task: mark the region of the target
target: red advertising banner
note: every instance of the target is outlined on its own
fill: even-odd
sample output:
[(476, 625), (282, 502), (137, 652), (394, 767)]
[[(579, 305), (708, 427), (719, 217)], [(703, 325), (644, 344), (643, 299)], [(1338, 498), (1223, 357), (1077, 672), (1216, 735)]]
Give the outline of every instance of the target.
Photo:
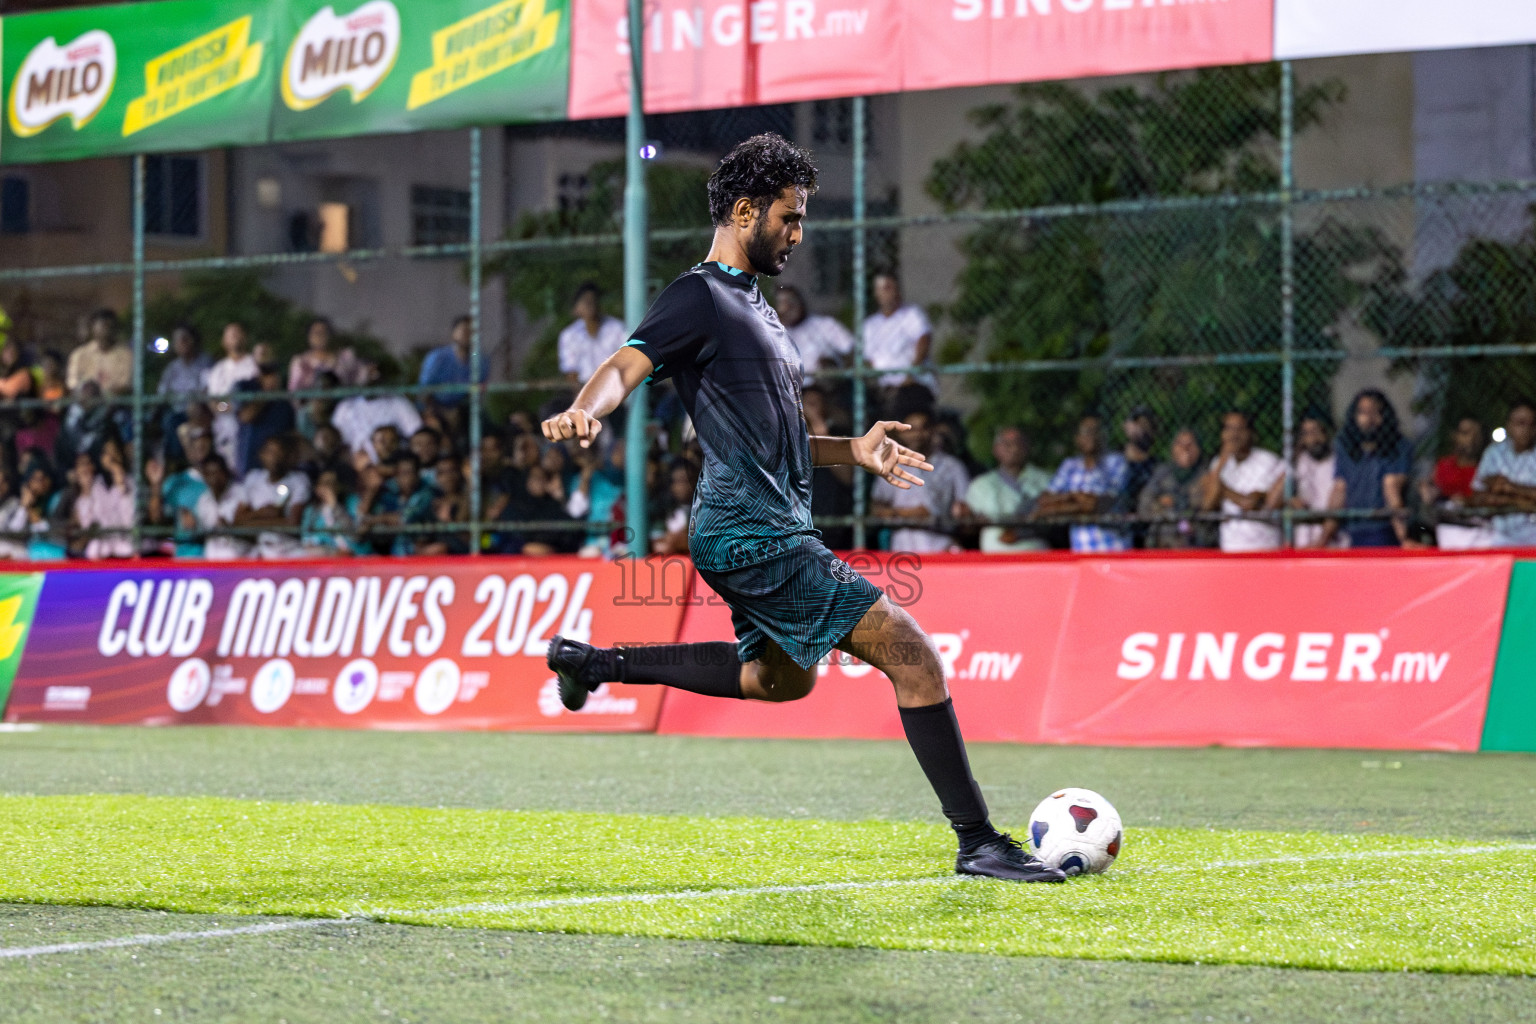
[[(767, 0), (659, 0), (646, 6), (645, 44), (646, 110), (665, 112), (994, 83), (1004, 83), (1271, 60), (1274, 0)], [(590, 0), (573, 6), (570, 118), (623, 116), (628, 106), (628, 30), (625, 0)]]
[(341, 563), (220, 565), (51, 570), (47, 573), (6, 713), (7, 721), (126, 723), (225, 723), (348, 728), (644, 731), (653, 730), (661, 701), (660, 687), (612, 685), (596, 692), (577, 715), (564, 711), (544, 659), (548, 639), (557, 632), (603, 644), (634, 637), (671, 639), (680, 627), (680, 606), (644, 603), (627, 593), (620, 565), (583, 559), (365, 560)]
[[(893, 559), (861, 568), (917, 617), (939, 645), (963, 727), (971, 740), (1126, 745), (1246, 745), (1477, 750), (1513, 559), (1495, 556), (1141, 558), (1130, 556), (1051, 560)], [(662, 732), (713, 735), (895, 738), (902, 734), (889, 684), (866, 665), (823, 665), (815, 692), (802, 701), (779, 706), (715, 700), (670, 692), (657, 728)], [(729, 614), (708, 602), (688, 609), (682, 635), (691, 641), (729, 637)]]

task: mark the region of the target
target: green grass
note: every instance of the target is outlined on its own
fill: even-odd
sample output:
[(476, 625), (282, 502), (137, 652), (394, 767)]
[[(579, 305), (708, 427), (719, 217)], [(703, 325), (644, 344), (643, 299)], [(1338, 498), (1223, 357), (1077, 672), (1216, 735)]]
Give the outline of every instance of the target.
[[(912, 823), (489, 811), (123, 796), (0, 798), (0, 899), (13, 902), (144, 907), (194, 913), (357, 916), (392, 922), (739, 942), (1319, 968), (1536, 974), (1536, 850), (1507, 845), (1467, 854), (1469, 844), (1391, 836), (1157, 828), (1132, 829), (1122, 859), (1110, 873), (1057, 886), (1025, 886), (950, 877), (951, 837), (940, 826)], [(900, 885), (787, 893), (746, 893), (742, 888), (892, 880)], [(720, 893), (637, 901), (634, 896), (714, 889)], [(613, 896), (604, 902), (559, 902)]]

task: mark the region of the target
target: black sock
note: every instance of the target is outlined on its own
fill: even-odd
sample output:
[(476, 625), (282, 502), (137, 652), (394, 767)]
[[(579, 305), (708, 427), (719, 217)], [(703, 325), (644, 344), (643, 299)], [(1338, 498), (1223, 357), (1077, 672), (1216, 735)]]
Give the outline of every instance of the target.
[(741, 699), (741, 666), (735, 642), (705, 642), (688, 644), (662, 644), (618, 648), (618, 681), (633, 684), (663, 685), (708, 696)]
[(943, 812), (958, 835), (961, 849), (967, 851), (997, 836), (997, 832), (989, 821), (987, 808), (979, 786), (972, 775), (951, 698), (938, 704), (921, 707), (899, 708), (902, 725), (911, 748), (940, 801)]

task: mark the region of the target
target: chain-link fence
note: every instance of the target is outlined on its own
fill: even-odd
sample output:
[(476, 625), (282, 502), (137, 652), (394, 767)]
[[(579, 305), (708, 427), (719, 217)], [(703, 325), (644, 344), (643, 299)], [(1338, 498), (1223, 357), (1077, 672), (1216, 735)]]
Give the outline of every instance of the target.
[[(1536, 385), (1536, 181), (1517, 176), (1379, 186), (1356, 182), (1340, 132), (1380, 113), (1350, 99), (1347, 77), (1325, 64), (1253, 66), (946, 94), (943, 119), (895, 96), (650, 118), (661, 155), (649, 165), (651, 291), (703, 257), (711, 238), (702, 187), (717, 159), (745, 135), (773, 129), (813, 149), (824, 176), (804, 241), (783, 278), (763, 283), (798, 339), (822, 346), (806, 363), (811, 428), (856, 433), (884, 416), (913, 422), (912, 441), (946, 456), (930, 487), (912, 497), (830, 469), (816, 473), (815, 518), (834, 546), (1013, 549), (1432, 542), (1445, 524), (1484, 544), (1490, 512), (1526, 511), (1526, 497), (1469, 488), (1489, 435), (1504, 444), (1505, 417)], [(242, 554), (631, 551), (621, 500), (623, 444), (588, 452), (545, 445), (535, 423), (577, 387), (559, 340), (588, 281), (599, 286), (590, 336), (621, 309), (623, 151), (619, 124), (592, 122), (470, 134), (458, 181), (411, 185), (403, 204), (369, 201), (367, 173), (326, 173), (326, 145), (224, 155), (226, 195), (211, 195), (211, 169), (160, 156), (134, 160), (127, 229), (98, 244), (95, 264), (10, 244), (31, 211), (69, 207), (70, 187), (20, 205), (7, 177), (8, 231), (0, 283), (16, 359), (38, 367), (7, 393), (1, 529), (14, 556), (103, 552), (192, 552), (213, 536)], [(664, 388), (650, 401), (647, 548), (686, 547), (686, 504), (699, 463), (685, 414)], [(69, 379), (67, 349), (91, 337), (84, 311), (103, 302), (123, 311), (130, 379), (98, 397)], [(177, 345), (221, 357), (228, 323), (243, 322), (257, 371), (233, 388), (176, 370)], [(199, 505), (202, 470), (184, 441), (204, 433), (236, 477), (257, 473), (243, 513)], [(276, 229), (235, 231), (257, 208), (286, 209), (274, 161), (321, 166), (316, 194)], [(131, 517), (90, 498), (93, 478), (108, 490), (127, 480)], [(1307, 181), (1311, 139), (1328, 138), (1335, 170)], [(320, 314), (347, 327), (311, 350), (311, 319)], [(455, 363), (430, 351), (451, 346), (455, 314), (467, 316)], [(430, 310), (439, 336), (400, 333)], [(467, 374), (484, 357), (490, 382), (468, 387)], [(441, 133), (433, 152), (464, 144), (465, 133)]]

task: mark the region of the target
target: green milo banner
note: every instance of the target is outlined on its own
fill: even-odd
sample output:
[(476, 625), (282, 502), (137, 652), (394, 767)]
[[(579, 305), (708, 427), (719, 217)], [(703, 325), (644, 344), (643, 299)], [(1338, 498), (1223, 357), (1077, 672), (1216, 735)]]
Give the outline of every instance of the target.
[(473, 124), (562, 119), (565, 115), (570, 59), (570, 0), (371, 0), (359, 3), (323, 3), (316, 0), (166, 0), (160, 3), (88, 8), (7, 17), (0, 24), (0, 91), (6, 109), (0, 133), (0, 162), (12, 164), (313, 138), (461, 127)]
[(44, 573), (25, 574), (0, 574), (0, 714), (4, 711), (15, 676), (22, 657), (44, 579)]
[(1536, 562), (1517, 560), (1514, 564), (1481, 745), (1482, 750), (1536, 751)]

